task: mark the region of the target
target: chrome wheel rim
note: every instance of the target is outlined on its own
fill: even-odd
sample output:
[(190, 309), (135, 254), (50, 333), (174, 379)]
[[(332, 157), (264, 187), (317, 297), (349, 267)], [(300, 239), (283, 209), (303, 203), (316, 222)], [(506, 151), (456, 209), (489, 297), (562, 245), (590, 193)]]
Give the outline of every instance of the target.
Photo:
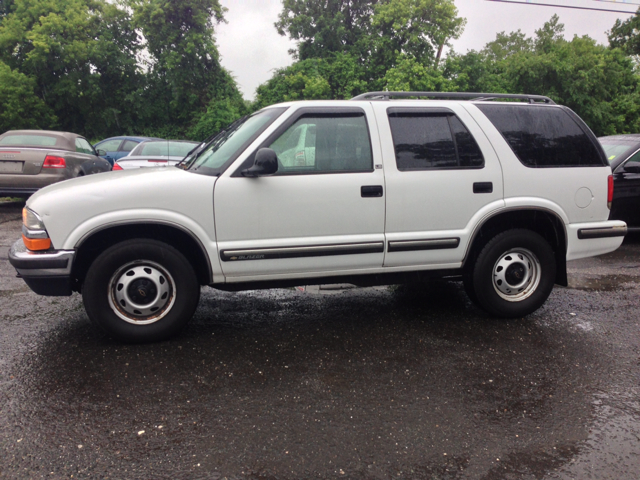
[(127, 264), (116, 271), (109, 283), (109, 305), (117, 316), (128, 323), (139, 325), (147, 325), (158, 321), (168, 314), (175, 302), (176, 294), (175, 282), (169, 273), (161, 266), (155, 263), (147, 261), (136, 261)]
[(493, 267), (493, 285), (495, 290), (500, 297), (511, 302), (519, 302), (531, 296), (536, 290), (540, 282), (541, 276), (541, 268), (539, 260), (534, 253), (526, 249), (520, 248), (516, 248), (508, 251), (501, 255)]

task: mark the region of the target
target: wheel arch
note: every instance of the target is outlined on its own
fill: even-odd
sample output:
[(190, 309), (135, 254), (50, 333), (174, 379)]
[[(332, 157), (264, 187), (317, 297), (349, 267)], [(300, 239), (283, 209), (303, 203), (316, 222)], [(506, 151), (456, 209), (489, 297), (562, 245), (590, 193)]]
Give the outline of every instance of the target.
[(531, 230), (539, 234), (548, 241), (554, 252), (556, 260), (556, 276), (555, 283), (564, 286), (568, 284), (566, 268), (567, 236), (566, 227), (560, 216), (550, 210), (542, 208), (514, 208), (500, 211), (484, 219), (482, 223), (477, 227), (472, 234), (467, 251), (463, 260), (463, 268), (466, 272), (473, 264), (483, 246), (496, 235), (504, 231), (516, 228), (521, 228)]
[(122, 241), (138, 238), (152, 239), (164, 242), (172, 246), (185, 256), (194, 268), (198, 281), (202, 285), (207, 285), (213, 283), (213, 273), (209, 257), (201, 241), (189, 230), (172, 222), (157, 221), (127, 221), (103, 226), (88, 233), (79, 240), (76, 246), (76, 255), (72, 271), (73, 289), (80, 292), (82, 284), (88, 270), (97, 256), (108, 247)]

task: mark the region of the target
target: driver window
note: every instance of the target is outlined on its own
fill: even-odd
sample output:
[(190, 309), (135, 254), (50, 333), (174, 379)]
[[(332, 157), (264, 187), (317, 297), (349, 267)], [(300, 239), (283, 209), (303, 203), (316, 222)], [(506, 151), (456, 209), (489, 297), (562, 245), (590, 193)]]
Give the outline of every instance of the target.
[(278, 158), (278, 174), (331, 173), (339, 173), (367, 171), (373, 171), (373, 163), (368, 129), (364, 114), (352, 114), (339, 116), (313, 115), (301, 117), (268, 147), (275, 151)]

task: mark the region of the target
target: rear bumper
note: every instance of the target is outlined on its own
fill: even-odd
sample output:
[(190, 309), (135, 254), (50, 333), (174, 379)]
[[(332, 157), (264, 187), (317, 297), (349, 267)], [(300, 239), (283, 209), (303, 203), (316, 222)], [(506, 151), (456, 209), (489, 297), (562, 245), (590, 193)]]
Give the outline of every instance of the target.
[(0, 174), (0, 196), (21, 196), (30, 195), (42, 188), (51, 184), (59, 182), (71, 178), (71, 173), (66, 169), (44, 169), (51, 170), (32, 175), (20, 174)]
[(567, 260), (572, 260), (604, 254), (616, 250), (622, 243), (627, 232), (627, 227), (625, 222), (621, 221), (607, 221), (603, 222), (597, 222), (567, 225), (567, 235), (568, 239)]
[(71, 271), (76, 252), (72, 250), (59, 250), (40, 252), (33, 252), (28, 250), (21, 239), (13, 244), (8, 255), (9, 261), (19, 275), (36, 294), (54, 296), (67, 296), (72, 294), (71, 281)]

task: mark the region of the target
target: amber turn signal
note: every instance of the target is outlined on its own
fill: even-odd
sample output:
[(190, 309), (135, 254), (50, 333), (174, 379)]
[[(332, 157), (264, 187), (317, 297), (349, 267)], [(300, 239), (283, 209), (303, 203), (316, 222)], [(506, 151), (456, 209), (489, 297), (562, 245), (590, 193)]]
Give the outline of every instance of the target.
[(33, 251), (48, 250), (51, 246), (51, 238), (39, 239), (32, 239), (28, 238), (23, 234), (22, 237), (24, 244), (29, 250)]

